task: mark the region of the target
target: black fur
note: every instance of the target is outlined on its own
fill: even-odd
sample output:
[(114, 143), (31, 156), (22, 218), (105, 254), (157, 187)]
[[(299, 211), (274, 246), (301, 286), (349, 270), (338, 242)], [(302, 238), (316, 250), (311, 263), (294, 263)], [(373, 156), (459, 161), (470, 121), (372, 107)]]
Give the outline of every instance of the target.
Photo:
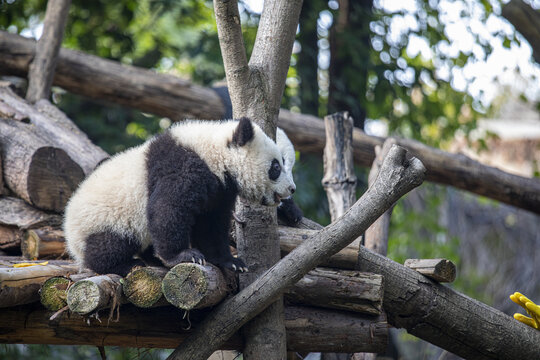
[(239, 123), (233, 134), (232, 141), (233, 144), (239, 146), (243, 146), (253, 139), (254, 135), (254, 131), (253, 126), (250, 119), (246, 117), (242, 117), (244, 118), (239, 119)]
[(286, 222), (290, 226), (297, 224), (301, 220), (303, 216), (303, 212), (294, 202), (292, 198), (283, 199), (280, 204), (278, 208), (278, 216)]
[(217, 176), (211, 172), (206, 163), (194, 152), (178, 145), (169, 133), (161, 135), (151, 143), (147, 156), (148, 184), (147, 182), (149, 196), (147, 210), (149, 229), (156, 255), (168, 266), (173, 266), (181, 262), (206, 260), (216, 265), (228, 268), (246, 268), (244, 261), (232, 256), (229, 249), (228, 235), (233, 208), (238, 192), (237, 185), (231, 176), (225, 174), (225, 183), (221, 182)]
[(278, 179), (281, 173), (281, 167), (277, 159), (273, 159), (269, 171), (268, 170), (269, 179), (274, 181)]
[(86, 253), (84, 267), (91, 269), (99, 274), (105, 274), (114, 273), (125, 277), (132, 267), (139, 265), (145, 265), (142, 261), (132, 258), (138, 251), (137, 247), (133, 244), (137, 244), (137, 240), (133, 237), (116, 234), (110, 231), (103, 231), (105, 232), (96, 233), (89, 236), (86, 241)]

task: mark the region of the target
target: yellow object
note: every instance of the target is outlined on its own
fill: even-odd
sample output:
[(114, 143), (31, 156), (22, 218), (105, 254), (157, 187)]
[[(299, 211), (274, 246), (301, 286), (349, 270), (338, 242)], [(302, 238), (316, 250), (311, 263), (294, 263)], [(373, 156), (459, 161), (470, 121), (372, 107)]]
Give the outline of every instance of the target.
[(510, 295), (510, 299), (517, 304), (523, 307), (531, 317), (528, 317), (518, 313), (514, 314), (514, 318), (519, 321), (523, 323), (536, 329), (540, 329), (540, 306), (537, 305), (525, 296), (519, 292), (515, 292), (514, 294)]
[(34, 266), (39, 265), (47, 265), (48, 263), (48, 261), (44, 261), (46, 262), (38, 263), (19, 263), (11, 265), (15, 268), (18, 268)]

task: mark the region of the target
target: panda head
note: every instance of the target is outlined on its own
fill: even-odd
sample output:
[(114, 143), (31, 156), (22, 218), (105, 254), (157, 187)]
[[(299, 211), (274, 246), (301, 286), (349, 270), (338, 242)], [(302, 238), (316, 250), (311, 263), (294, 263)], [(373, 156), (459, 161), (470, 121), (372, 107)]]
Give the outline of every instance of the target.
[(277, 206), (282, 199), (290, 197), (295, 190), (295, 185), (292, 179), (292, 174), (286, 170), (281, 152), (277, 144), (262, 131), (258, 125), (252, 123), (248, 118), (241, 118), (234, 130), (228, 148), (233, 152), (227, 167), (228, 172), (234, 177), (238, 186), (240, 196), (252, 202), (268, 206)]

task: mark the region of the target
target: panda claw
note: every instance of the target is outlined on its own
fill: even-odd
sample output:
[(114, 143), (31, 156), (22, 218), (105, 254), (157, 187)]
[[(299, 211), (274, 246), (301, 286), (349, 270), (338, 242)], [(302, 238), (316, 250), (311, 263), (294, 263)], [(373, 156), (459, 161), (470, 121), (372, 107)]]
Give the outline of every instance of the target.
[(192, 257), (191, 260), (193, 263), (196, 263), (196, 261), (194, 257)]
[(232, 264), (232, 267), (234, 271), (237, 271), (237, 268), (235, 264)]
[(248, 268), (247, 267), (243, 267), (242, 270), (243, 272), (247, 273), (248, 272)]

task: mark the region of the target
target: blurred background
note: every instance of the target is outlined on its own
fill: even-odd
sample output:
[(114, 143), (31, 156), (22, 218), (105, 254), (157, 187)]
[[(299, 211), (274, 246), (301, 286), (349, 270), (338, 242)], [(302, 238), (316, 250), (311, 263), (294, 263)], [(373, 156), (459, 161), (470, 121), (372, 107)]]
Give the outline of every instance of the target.
[[(528, 42), (501, 13), (506, 1), (490, 0), (423, 1), (343, 0), (305, 0), (303, 7), (282, 103), (283, 108), (320, 117), (345, 109), (353, 116), (356, 126), (373, 135), (381, 136), (396, 135), (417, 140), (446, 151), (463, 153), (486, 164), (526, 177), (540, 177), (540, 67)], [(448, 187), (426, 183), (398, 203), (393, 212), (390, 233), (388, 257), (401, 263), (407, 258), (449, 258), (457, 264), (458, 277), (451, 287), (511, 315), (521, 310), (507, 298), (517, 290), (538, 303), (540, 298), (540, 219), (537, 215)], [(129, 64), (175, 75), (209, 87), (224, 81), (224, 73), (211, 1), (133, 0), (73, 0), (62, 46)], [(109, 104), (94, 101), (53, 88), (53, 101), (97, 144), (112, 154), (137, 144), (170, 126), (170, 120)], [(321, 185), (323, 163), (321, 156), (297, 153), (295, 199), (307, 217), (326, 225), (330, 221), (326, 196)], [(42, 32), (46, 0), (0, 0), (0, 30), (38, 39)], [(0, 345), (0, 359), (80, 359), (99, 358), (98, 350), (90, 347)], [(450, 355), (399, 330), (396, 334), (399, 359), (449, 359)], [(263, 0), (239, 1), (248, 57), (252, 48)], [(107, 348), (107, 355), (113, 359), (159, 359), (167, 357), (168, 351)], [(366, 190), (368, 169), (357, 168), (358, 197)], [(538, 12), (540, 1), (522, 1)]]

